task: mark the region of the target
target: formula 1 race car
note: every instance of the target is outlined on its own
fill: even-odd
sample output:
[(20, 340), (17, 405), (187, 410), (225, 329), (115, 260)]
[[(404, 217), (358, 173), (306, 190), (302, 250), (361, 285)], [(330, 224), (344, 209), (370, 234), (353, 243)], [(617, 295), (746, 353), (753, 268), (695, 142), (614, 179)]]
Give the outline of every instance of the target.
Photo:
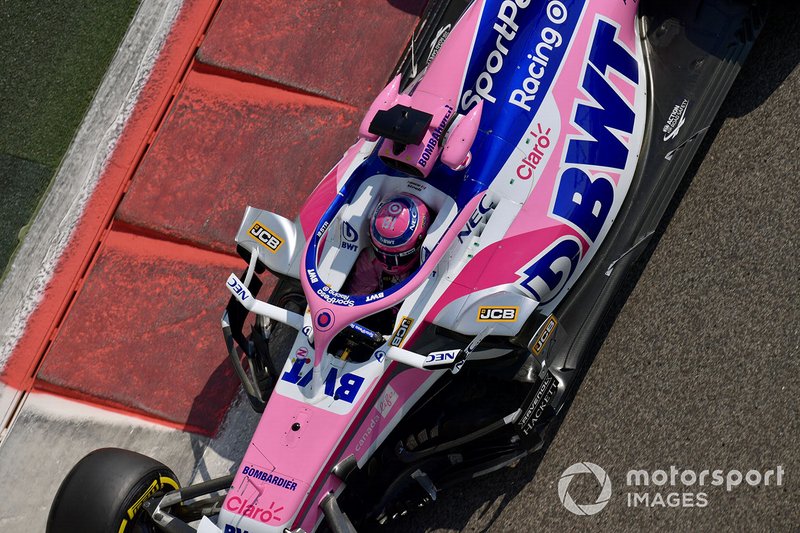
[[(247, 270), (226, 280), (231, 296), (222, 323), (230, 358), (254, 408), (264, 414), (235, 474), (179, 490), (176, 478), (163, 464), (124, 450), (102, 449), (82, 460), (64, 481), (51, 511), (48, 531), (295, 532), (367, 530), (425, 502), (454, 484), (511, 465), (526, 455), (543, 451), (588, 365), (587, 348), (624, 276), (650, 238), (762, 26), (764, 7), (750, 0), (637, 1), (633, 0), (450, 0), (429, 5), (394, 77), (371, 105), (359, 129), (359, 139), (314, 190), (295, 220), (248, 206), (236, 240)], [(270, 297), (258, 299), (262, 275), (276, 275), (278, 283)]]

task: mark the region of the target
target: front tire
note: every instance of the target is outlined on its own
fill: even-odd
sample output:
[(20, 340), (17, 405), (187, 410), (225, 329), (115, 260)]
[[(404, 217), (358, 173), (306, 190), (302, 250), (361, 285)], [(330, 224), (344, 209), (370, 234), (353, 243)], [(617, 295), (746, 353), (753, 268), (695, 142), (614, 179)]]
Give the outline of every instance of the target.
[(47, 533), (67, 533), (79, 531), (86, 533), (148, 533), (158, 531), (143, 508), (144, 502), (157, 495), (179, 489), (177, 478), (171, 470), (160, 462), (132, 451), (113, 448), (103, 448), (90, 453), (75, 465), (59, 488), (50, 511), (47, 524)]

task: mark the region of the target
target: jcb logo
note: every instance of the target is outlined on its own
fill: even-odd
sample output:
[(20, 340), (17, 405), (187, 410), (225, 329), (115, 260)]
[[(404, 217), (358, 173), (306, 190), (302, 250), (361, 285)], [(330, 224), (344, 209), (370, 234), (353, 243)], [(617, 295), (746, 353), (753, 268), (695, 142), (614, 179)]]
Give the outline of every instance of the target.
[(273, 232), (256, 221), (254, 222), (249, 231), (249, 234), (261, 244), (267, 248), (270, 252), (275, 253), (280, 247), (284, 241)]
[(531, 347), (533, 354), (538, 356), (550, 338), (557, 325), (557, 319), (552, 315), (550, 315), (541, 328), (540, 333), (537, 339)]
[(404, 316), (401, 321), (399, 326), (391, 342), (391, 346), (400, 347), (404, 340), (414, 321), (414, 320)]
[(478, 311), (477, 322), (513, 322), (517, 320), (518, 307), (491, 307), (481, 306)]

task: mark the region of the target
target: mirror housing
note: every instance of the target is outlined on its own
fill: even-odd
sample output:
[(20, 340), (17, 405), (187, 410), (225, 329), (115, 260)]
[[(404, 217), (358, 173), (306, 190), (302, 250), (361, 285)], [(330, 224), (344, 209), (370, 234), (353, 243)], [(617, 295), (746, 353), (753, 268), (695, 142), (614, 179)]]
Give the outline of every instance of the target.
[(359, 136), (368, 141), (373, 142), (378, 140), (379, 136), (369, 131), (371, 123), (379, 111), (385, 111), (391, 108), (397, 102), (401, 80), (401, 75), (397, 75), (381, 92), (372, 103), (360, 125), (359, 130)]
[(300, 258), (305, 245), (305, 237), (294, 222), (274, 213), (248, 206), (237, 234), (236, 241), (239, 246), (251, 253), (255, 252), (260, 263), (275, 272), (295, 278), (299, 278)]
[(444, 146), (440, 158), (443, 164), (454, 170), (460, 170), (468, 165), (470, 157), (470, 150), (477, 134), (481, 118), (483, 106), (483, 99), (476, 105), (450, 129), (444, 142)]

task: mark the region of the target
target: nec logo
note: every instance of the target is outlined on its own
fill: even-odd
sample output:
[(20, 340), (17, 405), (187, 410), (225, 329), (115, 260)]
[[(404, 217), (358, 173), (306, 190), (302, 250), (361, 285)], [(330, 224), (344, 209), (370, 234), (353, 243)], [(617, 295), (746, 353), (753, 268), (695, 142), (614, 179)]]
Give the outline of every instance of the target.
[(269, 229), (262, 225), (257, 221), (255, 221), (249, 230), (249, 235), (255, 239), (272, 253), (275, 253), (280, 248), (284, 241)]
[(404, 316), (401, 321), (399, 326), (391, 342), (391, 346), (400, 347), (404, 340), (414, 321), (414, 320)]
[(231, 274), (228, 279), (227, 284), (232, 293), (234, 293), (238, 299), (242, 302), (244, 302), (250, 298), (249, 290), (246, 289), (238, 278), (233, 274)]
[[(477, 207), (470, 217), (462, 231), (457, 234), (459, 242), (463, 244), (475, 231), (479, 224), (485, 220), (487, 213), (496, 207), (496, 204), (488, 200), (488, 199), (485, 195), (480, 201)], [(488, 201), (488, 205), (484, 205), (484, 200)]]
[(481, 306), (478, 311), (477, 322), (512, 322), (516, 321), (518, 312), (518, 307), (493, 307)]

